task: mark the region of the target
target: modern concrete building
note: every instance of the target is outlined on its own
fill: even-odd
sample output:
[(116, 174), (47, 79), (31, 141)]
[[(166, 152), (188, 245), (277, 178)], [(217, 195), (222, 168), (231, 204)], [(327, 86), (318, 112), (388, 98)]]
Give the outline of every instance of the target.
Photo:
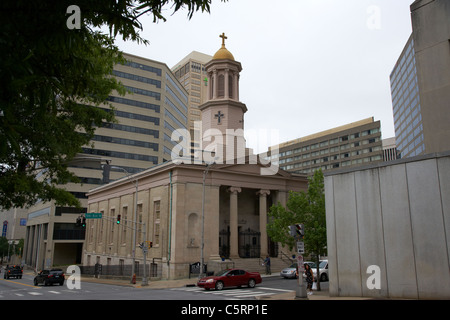
[(312, 174), (315, 170), (322, 169), (323, 172), (345, 167), (351, 167), (360, 166), (367, 163), (378, 162), (383, 161), (383, 156), (381, 134), (381, 126), (380, 121), (375, 121), (372, 117), (304, 137), (286, 142), (276, 146), (280, 153), (272, 154), (273, 147), (269, 148), (268, 154), (273, 162), (277, 162), (281, 169), (291, 172), (308, 174)]
[[(124, 53), (127, 62), (123, 65), (115, 65), (113, 75), (124, 85), (128, 92), (124, 97), (114, 93), (108, 99), (115, 109), (116, 123), (105, 123), (102, 127), (97, 128), (91, 144), (83, 148), (83, 153), (71, 162), (69, 169), (81, 180), (81, 184), (70, 183), (64, 187), (75, 195), (81, 202), (83, 210), (57, 206), (53, 203), (38, 203), (29, 210), (28, 216), (24, 258), (27, 265), (41, 268), (56, 265), (80, 263), (82, 247), (85, 239), (85, 230), (75, 226), (76, 219), (87, 211), (87, 191), (103, 184), (102, 166), (108, 161), (112, 167), (110, 177), (113, 180), (142, 171), (171, 159), (171, 151), (176, 143), (170, 139), (173, 131), (188, 128), (188, 93), (164, 63)], [(106, 104), (100, 107), (107, 108)]]
[[(212, 56), (195, 51), (193, 51), (174, 66), (172, 70), (175, 76), (184, 87), (189, 94), (188, 109), (189, 126), (188, 127), (192, 138), (194, 137), (194, 123), (197, 121), (201, 121), (201, 112), (198, 107), (208, 100), (208, 82), (209, 80), (207, 75), (205, 66), (212, 58)], [(200, 141), (196, 141), (192, 139), (192, 152), (200, 148)]]
[(395, 129), (398, 149), (401, 153), (402, 158), (412, 156), (429, 153), (442, 152), (450, 149), (450, 129), (448, 125), (450, 118), (449, 108), (450, 104), (450, 51), (449, 47), (450, 35), (450, 3), (445, 0), (417, 0), (411, 5), (412, 33), (405, 46), (390, 76)]
[(450, 299), (450, 293), (450, 184), (450, 152), (405, 158), (389, 162), (369, 165), (353, 169), (345, 169), (325, 174), (325, 189), (330, 296), (351, 297), (367, 297), (421, 299)]

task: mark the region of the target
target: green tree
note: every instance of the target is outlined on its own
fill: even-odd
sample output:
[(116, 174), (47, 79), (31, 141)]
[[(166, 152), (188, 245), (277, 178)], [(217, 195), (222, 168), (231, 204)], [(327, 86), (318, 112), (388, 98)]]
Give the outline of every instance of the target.
[[(52, 0), (48, 1), (2, 0), (0, 7), (0, 209), (31, 206), (39, 199), (43, 201), (55, 200), (57, 205), (80, 206), (79, 200), (60, 186), (78, 180), (68, 169), (67, 164), (91, 139), (96, 128), (106, 122), (115, 122), (113, 113), (97, 108), (100, 104), (108, 104), (104, 102), (114, 90), (122, 94), (126, 93), (123, 86), (110, 76), (114, 65), (125, 62), (121, 53), (114, 44), (115, 37), (147, 44), (148, 40), (142, 39), (138, 32), (143, 29), (139, 18), (143, 19), (152, 13), (154, 22), (167, 19), (161, 14), (166, 6), (171, 5), (174, 12), (187, 7), (189, 19), (198, 10), (209, 12), (211, 0), (96, 0)], [(78, 7), (81, 20), (79, 27), (69, 28), (68, 21), (74, 12), (68, 11), (68, 7), (75, 3)], [(110, 33), (105, 35), (99, 31), (102, 26), (108, 26)]]
[[(304, 224), (305, 234), (303, 240), (305, 244), (305, 255), (312, 255), (316, 257), (317, 270), (318, 272), (318, 263), (319, 255), (327, 255), (326, 221), (325, 208), (324, 181), (322, 170), (317, 170), (308, 180), (308, 188), (306, 192), (290, 192), (286, 208), (279, 204), (272, 206), (269, 213), (269, 222), (267, 226), (267, 231), (272, 240), (279, 242), (288, 247), (292, 250), (296, 244), (296, 240), (290, 234), (289, 226), (300, 223)], [(318, 280), (318, 290), (320, 290), (320, 283)]]

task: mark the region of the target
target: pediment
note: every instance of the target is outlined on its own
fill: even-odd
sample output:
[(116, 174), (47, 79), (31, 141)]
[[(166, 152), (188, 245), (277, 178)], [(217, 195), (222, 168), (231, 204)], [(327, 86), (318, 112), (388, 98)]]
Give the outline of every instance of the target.
[(288, 178), (292, 176), (290, 173), (281, 169), (277, 166), (270, 163), (265, 164), (258, 160), (253, 159), (249, 159), (249, 156), (244, 159), (236, 159), (230, 164), (225, 163), (223, 164), (216, 164), (215, 169), (227, 172), (243, 173), (251, 175), (279, 176), (280, 177)]

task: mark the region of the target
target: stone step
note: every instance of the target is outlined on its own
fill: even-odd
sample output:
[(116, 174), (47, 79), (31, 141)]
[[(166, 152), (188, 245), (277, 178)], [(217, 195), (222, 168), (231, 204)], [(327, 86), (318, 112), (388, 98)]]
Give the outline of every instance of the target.
[[(263, 265), (263, 259), (257, 258), (249, 258), (247, 259), (232, 259), (235, 268), (240, 268), (250, 272), (256, 272), (265, 273), (265, 265)], [(271, 272), (276, 273), (289, 266), (293, 263), (286, 259), (275, 258), (271, 258)]]

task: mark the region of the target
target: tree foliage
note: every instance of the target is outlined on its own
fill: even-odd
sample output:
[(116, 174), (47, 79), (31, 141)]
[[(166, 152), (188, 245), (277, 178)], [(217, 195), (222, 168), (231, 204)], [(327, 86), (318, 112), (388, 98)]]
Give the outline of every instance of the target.
[(280, 204), (272, 206), (269, 213), (269, 222), (267, 226), (268, 234), (273, 241), (281, 242), (282, 244), (288, 246), (292, 251), (297, 241), (290, 234), (289, 226), (300, 223), (304, 224), (305, 234), (303, 240), (305, 244), (305, 251), (306, 255), (326, 255), (326, 230), (325, 201), (323, 175), (322, 170), (317, 170), (312, 177), (308, 178), (308, 188), (306, 192), (290, 192), (286, 208)]
[[(141, 16), (152, 14), (154, 22), (166, 19), (163, 15), (165, 5), (172, 5), (174, 12), (187, 7), (189, 19), (198, 10), (209, 12), (211, 0), (115, 0), (76, 0), (76, 4), (80, 9), (82, 22), (79, 29), (69, 29), (66, 24), (69, 17), (66, 9), (75, 2), (67, 0), (39, 1), (17, 0), (3, 0), (0, 5), (0, 203), (0, 209), (31, 206), (38, 200), (46, 201), (55, 200), (58, 205), (80, 206), (79, 201), (60, 186), (78, 180), (67, 168), (67, 163), (91, 140), (96, 127), (115, 120), (113, 113), (98, 108), (114, 90), (124, 95), (124, 87), (111, 75), (114, 64), (125, 62), (121, 53), (114, 44), (115, 37), (120, 35), (123, 39), (147, 44), (148, 40), (142, 39), (138, 32), (142, 30)], [(111, 34), (104, 34), (97, 30), (103, 26), (108, 26)]]
[[(286, 208), (280, 204), (272, 206), (269, 213), (270, 221), (267, 226), (268, 235), (275, 241), (280, 242), (284, 245), (286, 245), (292, 250), (296, 244), (296, 240), (290, 234), (289, 226), (300, 223), (304, 225), (304, 238), (305, 256), (315, 256), (317, 270), (316, 274), (319, 275), (319, 256), (327, 254), (326, 216), (325, 209), (324, 178), (322, 172), (319, 168), (308, 180), (308, 188), (306, 192), (290, 192)], [(317, 283), (317, 290), (320, 290), (320, 280)]]

